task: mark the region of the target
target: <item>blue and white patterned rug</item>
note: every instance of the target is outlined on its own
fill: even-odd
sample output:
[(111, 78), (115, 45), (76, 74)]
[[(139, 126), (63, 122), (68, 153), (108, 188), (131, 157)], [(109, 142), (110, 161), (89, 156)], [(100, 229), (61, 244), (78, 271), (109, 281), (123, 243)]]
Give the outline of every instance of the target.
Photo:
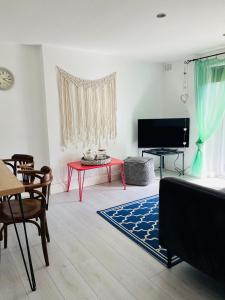
[[(110, 208), (96, 212), (101, 216), (110, 223), (147, 251), (155, 258), (159, 260), (162, 264), (167, 265), (167, 251), (159, 245), (158, 234), (158, 225), (159, 205), (158, 207), (159, 199), (159, 195), (154, 196), (134, 201)], [(174, 256), (172, 259), (172, 266), (180, 262), (181, 261), (178, 257)]]

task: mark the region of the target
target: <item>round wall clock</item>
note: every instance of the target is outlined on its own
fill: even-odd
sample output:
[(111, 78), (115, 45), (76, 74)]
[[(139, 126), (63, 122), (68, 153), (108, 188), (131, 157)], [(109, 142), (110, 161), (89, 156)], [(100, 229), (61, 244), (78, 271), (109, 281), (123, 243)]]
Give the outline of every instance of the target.
[(14, 77), (12, 73), (7, 69), (2, 67), (0, 67), (0, 90), (7, 90), (11, 88), (14, 82)]

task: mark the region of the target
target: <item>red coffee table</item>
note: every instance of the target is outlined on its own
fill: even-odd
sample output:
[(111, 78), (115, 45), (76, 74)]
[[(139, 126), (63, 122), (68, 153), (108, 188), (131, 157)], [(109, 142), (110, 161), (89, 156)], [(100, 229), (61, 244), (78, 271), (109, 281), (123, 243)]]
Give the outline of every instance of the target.
[(67, 192), (69, 192), (70, 186), (73, 170), (77, 170), (78, 174), (79, 198), (81, 202), (82, 201), (85, 172), (86, 171), (94, 169), (102, 168), (106, 168), (107, 170), (108, 178), (108, 182), (111, 182), (111, 167), (117, 164), (120, 168), (120, 172), (124, 190), (126, 189), (126, 183), (124, 169), (124, 161), (116, 158), (112, 158), (110, 163), (102, 165), (98, 165), (92, 166), (82, 165), (80, 161), (70, 162), (67, 164), (68, 170), (68, 175)]

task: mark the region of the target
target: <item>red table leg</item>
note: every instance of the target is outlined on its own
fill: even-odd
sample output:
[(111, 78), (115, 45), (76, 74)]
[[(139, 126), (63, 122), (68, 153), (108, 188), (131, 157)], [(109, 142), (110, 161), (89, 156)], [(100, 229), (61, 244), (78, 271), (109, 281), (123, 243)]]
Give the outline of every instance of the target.
[(121, 164), (120, 166), (120, 170), (122, 182), (123, 184), (124, 190), (126, 190), (126, 181), (124, 169), (124, 164)]
[(111, 166), (107, 166), (109, 167), (106, 167), (108, 176), (108, 182), (110, 183), (112, 181), (111, 170)]
[(124, 190), (126, 190), (126, 182), (124, 168), (124, 163), (121, 159), (112, 158), (112, 159), (111, 163), (105, 165), (99, 166), (90, 166), (82, 165), (80, 161), (77, 161), (71, 162), (67, 164), (68, 170), (68, 171), (67, 192), (68, 190), (69, 192), (71, 183), (73, 170), (76, 170), (78, 173), (78, 184), (79, 196), (79, 200), (82, 201), (84, 185), (85, 171), (88, 170), (106, 167), (107, 171), (108, 180), (109, 184), (112, 180), (112, 173), (111, 166), (115, 165), (119, 166), (120, 170), (121, 177)]
[(73, 168), (70, 168), (68, 165), (68, 172), (67, 187), (67, 192), (69, 192), (70, 188), (71, 180), (72, 176)]
[(79, 197), (80, 201), (82, 201), (83, 191), (84, 179), (85, 173), (85, 169), (83, 172), (83, 177), (82, 175), (82, 171), (78, 171), (78, 179), (79, 193)]

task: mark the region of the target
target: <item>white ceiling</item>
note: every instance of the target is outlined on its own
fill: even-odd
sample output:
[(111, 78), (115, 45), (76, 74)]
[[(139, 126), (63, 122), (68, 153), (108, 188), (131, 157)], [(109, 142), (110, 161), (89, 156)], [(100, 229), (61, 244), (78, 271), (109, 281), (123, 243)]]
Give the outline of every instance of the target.
[[(107, 53), (112, 53), (147, 58), (153, 61), (167, 61), (187, 57), (191, 55), (214, 49), (225, 47), (225, 36), (221, 36), (225, 31), (225, 0), (219, 0), (95, 0), (0, 0), (0, 43), (39, 44), (51, 44)], [(168, 16), (163, 19), (156, 19), (156, 13), (165, 12)]]

